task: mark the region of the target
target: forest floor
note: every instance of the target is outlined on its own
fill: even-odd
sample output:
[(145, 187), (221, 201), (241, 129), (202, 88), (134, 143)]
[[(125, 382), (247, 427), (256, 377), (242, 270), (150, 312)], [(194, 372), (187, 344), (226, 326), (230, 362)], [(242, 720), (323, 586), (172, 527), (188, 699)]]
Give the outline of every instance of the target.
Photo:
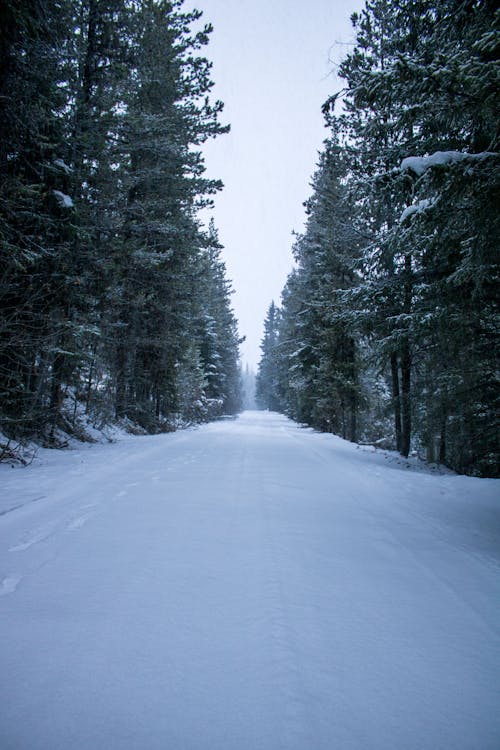
[(65, 451), (41, 451), (29, 468), (0, 466), (0, 746), (5, 750), (409, 750), (497, 750), (500, 744), (500, 481), (434, 473), (418, 464), (305, 429), (276, 414), (246, 411), (241, 417), (167, 435), (122, 438), (114, 444), (87, 446)]

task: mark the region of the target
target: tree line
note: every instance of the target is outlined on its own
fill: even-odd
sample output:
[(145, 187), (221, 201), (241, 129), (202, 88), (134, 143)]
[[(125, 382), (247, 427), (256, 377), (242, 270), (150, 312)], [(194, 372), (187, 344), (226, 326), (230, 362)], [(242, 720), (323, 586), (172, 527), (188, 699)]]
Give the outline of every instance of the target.
[(152, 432), (173, 429), (179, 424), (237, 412), (240, 405), (237, 324), (230, 305), (231, 293), (214, 224), (205, 229), (198, 216), (222, 185), (206, 177), (201, 144), (229, 130), (220, 121), (223, 103), (211, 100), (211, 65), (203, 55), (212, 27), (201, 22), (201, 11), (184, 12), (182, 0), (24, 0), (5, 0), (0, 13), (0, 431), (12, 438), (36, 437), (55, 445), (59, 429), (73, 432), (82, 409), (96, 425), (118, 418)]
[(296, 236), (293, 248), (295, 264), (283, 291), (280, 308), (272, 302), (266, 318), (256, 396), (261, 407), (280, 410), (300, 421), (351, 440), (396, 448), (404, 457), (414, 450), (465, 474), (498, 476), (498, 373), (499, 101), (500, 12), (490, 0), (368, 0), (360, 13), (352, 16), (356, 42), (338, 70), (345, 87), (326, 102), (323, 109), (329, 131), (312, 182), (312, 194), (305, 204), (307, 218), (304, 232)]

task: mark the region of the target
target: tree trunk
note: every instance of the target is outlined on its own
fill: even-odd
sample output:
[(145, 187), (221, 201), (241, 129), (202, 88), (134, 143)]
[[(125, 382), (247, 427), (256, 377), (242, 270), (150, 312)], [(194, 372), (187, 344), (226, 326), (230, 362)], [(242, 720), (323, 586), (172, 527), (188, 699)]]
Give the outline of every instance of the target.
[(122, 342), (117, 345), (116, 354), (116, 377), (115, 404), (115, 414), (117, 418), (125, 417), (126, 411), (126, 371), (126, 349), (124, 343)]
[[(400, 366), (401, 368), (401, 424), (402, 428), (401, 441), (401, 454), (405, 457), (409, 456), (411, 440), (411, 363), (410, 341), (407, 333), (403, 338), (401, 348)], [(405, 256), (404, 277), (404, 311), (406, 315), (411, 315), (413, 289), (412, 278), (412, 256), (408, 252)]]
[(355, 443), (357, 439), (357, 408), (356, 397), (357, 396), (353, 395), (351, 407), (350, 422), (350, 440)]
[(447, 418), (445, 413), (442, 419), (441, 426), (439, 448), (439, 463), (443, 465), (446, 461), (446, 432)]
[(85, 410), (87, 414), (89, 410), (92, 388), (94, 371), (96, 360), (96, 350), (97, 349), (93, 348), (93, 355), (90, 364), (86, 390), (86, 406)]
[(394, 416), (394, 424), (396, 440), (396, 449), (401, 452), (402, 448), (402, 436), (401, 413), (401, 402), (399, 376), (398, 359), (397, 353), (393, 352), (390, 359), (391, 365), (391, 380), (393, 404)]
[(54, 434), (59, 416), (61, 401), (61, 395), (62, 375), (64, 363), (64, 355), (57, 353), (54, 358), (52, 368), (52, 372), (50, 390), (50, 400), (49, 405), (50, 423), (51, 425), (49, 437), (50, 442), (52, 442), (54, 438)]
[(401, 365), (401, 445), (400, 452), (405, 458), (409, 455), (411, 439), (411, 397), (410, 393), (411, 383), (411, 357), (408, 340), (406, 337), (403, 343), (400, 363)]

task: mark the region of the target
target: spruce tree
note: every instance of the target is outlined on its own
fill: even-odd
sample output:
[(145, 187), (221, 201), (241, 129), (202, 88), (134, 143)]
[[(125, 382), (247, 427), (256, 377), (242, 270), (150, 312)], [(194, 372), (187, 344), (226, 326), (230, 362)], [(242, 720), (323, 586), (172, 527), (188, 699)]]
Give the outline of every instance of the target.
[[(205, 178), (201, 146), (205, 140), (228, 130), (218, 122), (223, 104), (210, 101), (210, 64), (201, 52), (208, 42), (211, 26), (202, 24), (200, 11), (184, 12), (182, 1), (68, 0), (55, 4), (5, 2), (1, 10), (0, 131), (0, 248), (2, 267), (0, 286), (0, 381), (2, 430), (10, 436), (36, 435), (57, 443), (57, 429), (75, 430), (79, 402), (98, 425), (118, 414), (153, 431), (239, 409), (238, 336), (222, 261), (210, 253), (196, 212), (209, 205), (221, 182)], [(201, 354), (208, 330), (215, 332), (217, 372)], [(203, 299), (205, 294), (218, 298), (213, 304)], [(75, 405), (68, 414), (68, 396)]]
[(259, 408), (275, 411), (281, 411), (282, 403), (279, 390), (279, 357), (278, 338), (280, 311), (273, 301), (269, 306), (264, 324), (264, 331), (261, 346), (261, 358), (256, 379), (256, 401)]
[[(357, 43), (339, 67), (345, 82), (340, 113), (338, 93), (330, 98), (323, 108), (332, 134), (328, 168), (325, 154), (308, 207), (307, 231), (295, 241), (296, 266), (284, 289), (278, 340), (280, 387), (287, 412), (315, 426), (348, 434), (336, 414), (337, 404), (346, 404), (346, 386), (355, 397), (362, 438), (378, 443), (376, 429), (387, 446), (384, 402), (392, 402), (394, 446), (406, 457), (412, 449), (467, 473), (495, 474), (499, 471), (495, 416), (498, 395), (497, 370), (498, 263), (494, 238), (498, 235), (498, 88), (497, 83), (499, 14), (494, 4), (447, 0), (392, 3), (388, 0), (368, 0), (362, 12), (353, 16)], [(339, 278), (342, 257), (347, 261), (344, 278)], [(332, 143), (339, 153), (332, 159)]]

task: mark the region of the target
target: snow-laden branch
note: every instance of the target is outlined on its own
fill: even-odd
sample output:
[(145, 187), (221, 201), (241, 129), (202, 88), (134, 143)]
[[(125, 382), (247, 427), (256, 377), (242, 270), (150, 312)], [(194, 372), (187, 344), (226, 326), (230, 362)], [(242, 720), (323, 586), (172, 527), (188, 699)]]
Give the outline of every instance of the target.
[(412, 170), (419, 178), (428, 169), (437, 166), (447, 165), (463, 161), (463, 160), (478, 161), (499, 155), (494, 152), (483, 152), (475, 154), (457, 151), (438, 151), (428, 156), (413, 156), (407, 157), (401, 161), (400, 167), (400, 171)]
[(418, 214), (423, 212), (434, 204), (430, 199), (422, 199), (418, 203), (406, 207), (403, 211), (399, 219), (399, 223), (401, 223), (411, 215)]
[(75, 205), (71, 197), (62, 192), (57, 190), (53, 190), (53, 193), (60, 207), (65, 208), (71, 208)]

